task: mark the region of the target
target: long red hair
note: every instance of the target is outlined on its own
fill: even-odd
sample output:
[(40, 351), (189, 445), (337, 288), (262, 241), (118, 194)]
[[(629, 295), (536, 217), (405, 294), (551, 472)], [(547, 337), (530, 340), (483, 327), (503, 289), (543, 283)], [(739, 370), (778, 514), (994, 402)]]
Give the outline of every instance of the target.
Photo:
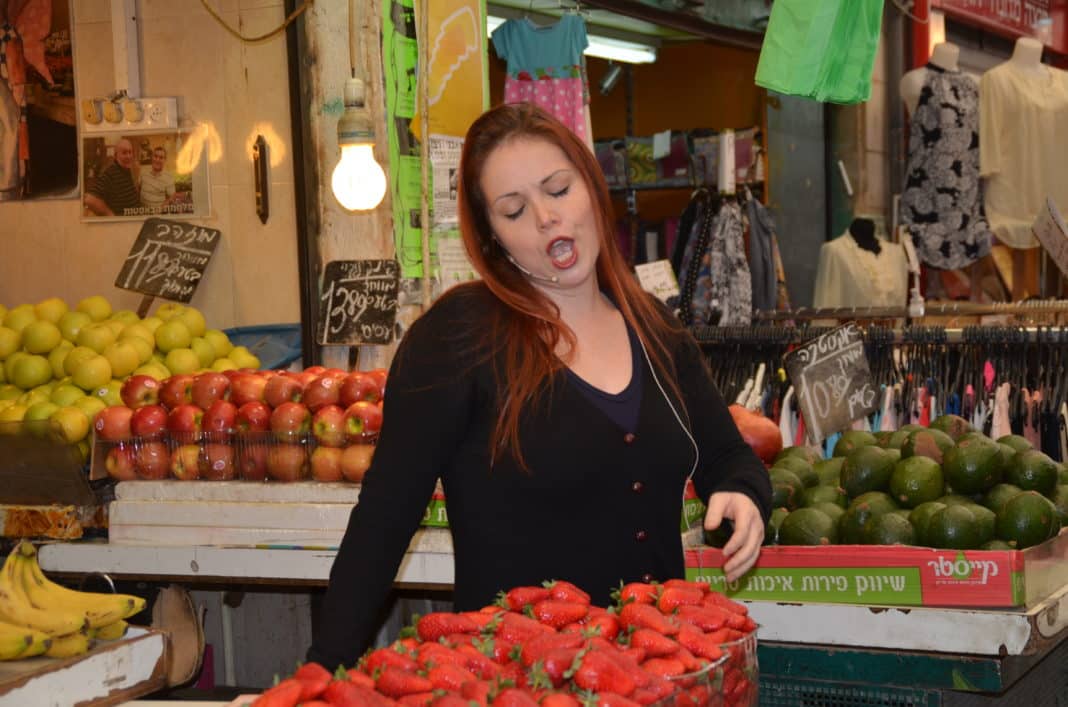
[(493, 360), (500, 363), (495, 377), (504, 392), (491, 445), (493, 459), (498, 449), (509, 449), (520, 466), (525, 467), (518, 436), (521, 411), (537, 402), (546, 382), (563, 366), (554, 351), (562, 340), (573, 350), (576, 336), (562, 320), (555, 304), (507, 261), (489, 223), (487, 203), (479, 181), (487, 158), (499, 145), (516, 138), (541, 139), (560, 148), (587, 186), (601, 239), (596, 268), (599, 287), (608, 294), (642, 342), (658, 375), (669, 385), (681, 405), (681, 400), (669, 342), (681, 329), (667, 320), (652, 299), (641, 289), (613, 239), (613, 212), (608, 188), (600, 168), (589, 148), (565, 126), (535, 105), (524, 103), (498, 106), (482, 114), (468, 130), (461, 157), (457, 199), (459, 223), (467, 256), (487, 287), (505, 306), (499, 310), (486, 334), (495, 347)]

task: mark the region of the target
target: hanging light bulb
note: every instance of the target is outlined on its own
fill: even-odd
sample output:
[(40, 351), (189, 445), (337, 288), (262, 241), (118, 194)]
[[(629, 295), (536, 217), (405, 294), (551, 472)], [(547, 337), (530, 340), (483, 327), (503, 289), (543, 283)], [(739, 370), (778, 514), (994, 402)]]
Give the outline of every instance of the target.
[(361, 79), (351, 78), (346, 81), (344, 92), (345, 112), (338, 122), (338, 143), (341, 150), (341, 158), (332, 173), (331, 184), (334, 196), (343, 207), (349, 210), (369, 210), (375, 208), (383, 199), (387, 186), (385, 174), (375, 159), (373, 151), (375, 140), (373, 126), (365, 106), (364, 85)]

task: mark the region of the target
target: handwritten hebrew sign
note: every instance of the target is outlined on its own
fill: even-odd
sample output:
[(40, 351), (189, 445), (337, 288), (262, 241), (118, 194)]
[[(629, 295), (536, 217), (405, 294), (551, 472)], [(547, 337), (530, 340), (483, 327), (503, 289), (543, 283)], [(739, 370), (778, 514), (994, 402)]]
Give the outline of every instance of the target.
[(388, 344), (393, 340), (399, 284), (399, 266), (395, 260), (353, 260), (349, 261), (332, 261), (326, 264), (320, 297), (319, 340), (324, 345)]
[(785, 367), (794, 386), (810, 437), (815, 442), (821, 441), (831, 434), (846, 429), (851, 423), (878, 409), (879, 397), (872, 380), (861, 333), (854, 324), (846, 324), (802, 345), (784, 357)]
[(145, 220), (115, 282), (116, 287), (184, 303), (189, 303), (221, 237), (221, 231), (202, 226), (159, 218), (150, 218)]

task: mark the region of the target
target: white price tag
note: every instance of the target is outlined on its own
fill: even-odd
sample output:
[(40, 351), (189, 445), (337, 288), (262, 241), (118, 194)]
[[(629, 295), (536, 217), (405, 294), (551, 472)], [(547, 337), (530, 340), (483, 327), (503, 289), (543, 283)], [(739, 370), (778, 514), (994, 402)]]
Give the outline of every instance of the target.
[(669, 260), (665, 259), (643, 264), (636, 265), (635, 269), (639, 282), (643, 289), (665, 302), (672, 296), (678, 296), (680, 292), (676, 277)]
[(1068, 276), (1068, 228), (1056, 205), (1051, 198), (1047, 198), (1032, 227), (1033, 233), (1062, 272)]

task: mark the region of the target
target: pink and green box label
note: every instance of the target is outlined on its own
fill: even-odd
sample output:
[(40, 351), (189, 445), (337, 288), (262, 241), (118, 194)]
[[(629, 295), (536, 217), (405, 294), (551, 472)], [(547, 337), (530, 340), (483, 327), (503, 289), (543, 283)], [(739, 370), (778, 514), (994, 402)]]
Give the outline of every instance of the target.
[(441, 489), (439, 484), (427, 506), (424, 516), (420, 524), (423, 527), (440, 528), (448, 528), (449, 526), (446, 508), (445, 496)]
[(739, 581), (727, 583), (722, 571), (723, 553), (718, 548), (703, 547), (686, 550), (686, 579), (709, 582), (713, 588), (739, 599), (874, 605), (1011, 607), (1025, 604), (1024, 553), (1017, 551), (965, 551), (876, 546), (829, 546), (825, 547), (769, 546), (762, 549), (757, 565)]

